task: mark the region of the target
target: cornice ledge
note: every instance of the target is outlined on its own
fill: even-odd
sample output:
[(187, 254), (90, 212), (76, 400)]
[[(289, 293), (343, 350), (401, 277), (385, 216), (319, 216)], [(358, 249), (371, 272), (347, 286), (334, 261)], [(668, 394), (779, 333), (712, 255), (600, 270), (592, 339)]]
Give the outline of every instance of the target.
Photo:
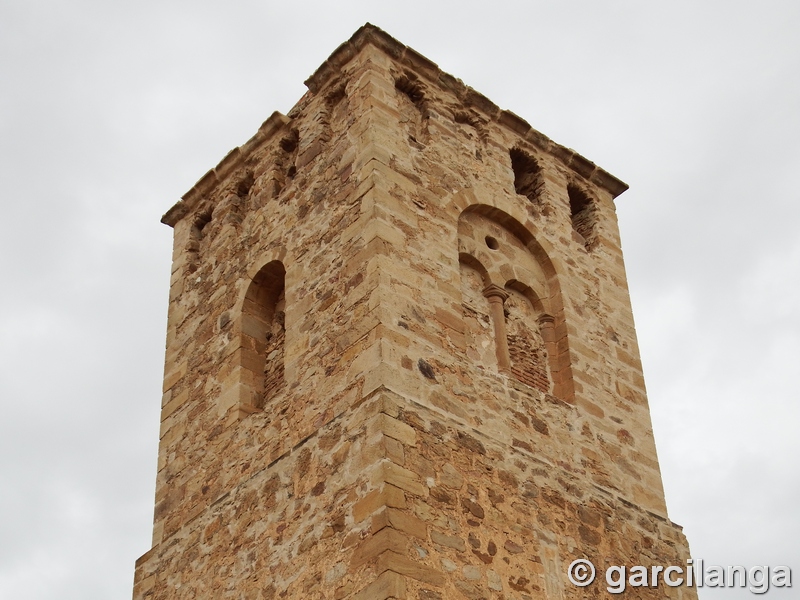
[(291, 119), (276, 110), (259, 128), (255, 135), (244, 144), (231, 150), (214, 168), (210, 170), (162, 216), (161, 222), (172, 227), (195, 208), (202, 198), (210, 193), (220, 181), (224, 181), (229, 175), (243, 164), (251, 154), (270, 140), (279, 131), (289, 123)]

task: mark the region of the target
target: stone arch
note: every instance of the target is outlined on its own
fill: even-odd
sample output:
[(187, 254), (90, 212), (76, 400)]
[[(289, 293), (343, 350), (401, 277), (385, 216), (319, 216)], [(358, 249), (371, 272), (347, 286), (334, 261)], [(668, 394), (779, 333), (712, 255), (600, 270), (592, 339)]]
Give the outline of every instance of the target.
[(505, 327), (510, 361), (509, 370), (519, 380), (545, 393), (553, 391), (552, 375), (555, 365), (550, 363), (549, 358), (558, 354), (553, 344), (547, 344), (551, 337), (553, 319), (545, 311), (542, 303), (535, 291), (523, 283), (512, 279), (505, 286), (508, 296), (504, 304)]
[(567, 188), (573, 233), (573, 238), (584, 246), (587, 251), (593, 250), (597, 243), (597, 222), (598, 218), (597, 203), (594, 197), (584, 188), (573, 182), (569, 184)]
[(508, 289), (514, 290), (526, 298), (537, 312), (537, 314), (544, 314), (546, 313), (544, 305), (535, 290), (528, 285), (515, 279), (511, 279), (506, 282), (505, 287)]
[(201, 252), (201, 245), (205, 246), (209, 245), (207, 240), (213, 213), (213, 206), (208, 205), (197, 212), (192, 221), (190, 226), (187, 246), (187, 271), (192, 274), (199, 268)]
[(263, 265), (252, 279), (247, 288), (241, 310), (240, 354), (241, 374), (241, 382), (246, 391), (250, 407), (254, 409), (263, 409), (280, 391), (284, 385), (285, 311), (285, 277), (286, 273), (283, 263), (278, 260), (273, 260)]
[(460, 253), (459, 258), (462, 311), (466, 334), (468, 341), (466, 353), (474, 364), (487, 368), (495, 367), (499, 360), (497, 354), (495, 336), (488, 300), (481, 291), (492, 283), (486, 268), (472, 255), (465, 253)]
[(537, 159), (532, 155), (518, 147), (515, 147), (510, 150), (510, 160), (514, 177), (514, 188), (516, 193), (525, 197), (536, 207), (541, 208), (543, 204), (542, 199), (542, 194), (545, 186), (543, 170)]
[(400, 116), (400, 121), (405, 130), (409, 142), (420, 150), (428, 141), (429, 133), (428, 129), (429, 113), (425, 87), (414, 73), (407, 71), (395, 77), (395, 88), (398, 93), (398, 109)]
[[(471, 204), (460, 213), (458, 224), (458, 247), (462, 276), (462, 293), (470, 296), (472, 304), (476, 304), (474, 294), (464, 282), (469, 275), (468, 269), (480, 274), (484, 288), (480, 291), (486, 300), (481, 317), (489, 315), (493, 324), (493, 341), (496, 347), (496, 366), (535, 388), (571, 402), (575, 395), (569, 356), (569, 346), (561, 291), (555, 268), (548, 254), (530, 231), (516, 219), (499, 208), (483, 204)], [(472, 354), (481, 354), (473, 345)], [(465, 303), (465, 319), (468, 311)]]

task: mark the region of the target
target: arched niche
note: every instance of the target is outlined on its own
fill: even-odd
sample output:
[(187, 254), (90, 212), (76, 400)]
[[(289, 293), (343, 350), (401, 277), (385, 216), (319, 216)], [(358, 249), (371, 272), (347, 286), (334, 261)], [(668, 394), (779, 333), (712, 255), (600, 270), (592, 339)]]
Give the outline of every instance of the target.
[(459, 255), (460, 263), (462, 308), (466, 334), (469, 340), (467, 347), (467, 355), (476, 365), (491, 369), (497, 366), (495, 333), (490, 312), (490, 308), (486, 298), (481, 291), (491, 283), (485, 268), (479, 261), (469, 254), (463, 253)]
[[(574, 391), (569, 356), (569, 347), (561, 293), (555, 269), (548, 255), (532, 234), (518, 221), (498, 208), (485, 205), (471, 205), (460, 214), (458, 225), (458, 248), (461, 273), (462, 296), (468, 341), (467, 353), (480, 366), (498, 369), (537, 389), (568, 401), (573, 401)], [(493, 358), (486, 350), (487, 340), (494, 348)]]
[(548, 358), (558, 352), (550, 343), (552, 318), (544, 309), (542, 302), (532, 288), (514, 279), (506, 284), (505, 289), (508, 295), (504, 303), (505, 324), (510, 363), (509, 369), (517, 379), (536, 389), (546, 393), (553, 391), (552, 369)]
[(264, 265), (253, 278), (249, 285), (242, 304), (241, 325), (241, 352), (242, 384), (249, 389), (249, 398), (253, 408), (265, 408), (271, 399), (280, 392), (284, 384), (285, 310), (285, 267), (279, 260), (273, 260)]

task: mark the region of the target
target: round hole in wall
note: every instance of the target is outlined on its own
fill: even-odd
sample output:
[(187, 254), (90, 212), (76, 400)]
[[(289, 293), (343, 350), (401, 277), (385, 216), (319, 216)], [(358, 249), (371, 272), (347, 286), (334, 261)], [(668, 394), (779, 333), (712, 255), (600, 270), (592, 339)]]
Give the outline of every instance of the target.
[(499, 248), (499, 244), (498, 242), (494, 237), (490, 236), (486, 236), (485, 239), (486, 244), (489, 248), (493, 250), (497, 250)]

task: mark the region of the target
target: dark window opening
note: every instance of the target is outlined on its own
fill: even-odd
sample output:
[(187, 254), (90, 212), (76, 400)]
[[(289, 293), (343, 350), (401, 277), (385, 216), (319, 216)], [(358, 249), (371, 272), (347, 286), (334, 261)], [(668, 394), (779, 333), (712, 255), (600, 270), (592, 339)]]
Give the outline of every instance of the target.
[(514, 175), (514, 184), (516, 193), (525, 196), (532, 202), (537, 205), (541, 205), (541, 194), (543, 183), (543, 177), (541, 168), (535, 159), (520, 149), (515, 148), (510, 151), (511, 162)]
[(597, 213), (594, 200), (582, 189), (574, 185), (568, 185), (568, 193), (570, 205), (572, 228), (578, 237), (577, 240), (584, 245), (587, 250), (591, 250), (596, 244), (596, 229)]

